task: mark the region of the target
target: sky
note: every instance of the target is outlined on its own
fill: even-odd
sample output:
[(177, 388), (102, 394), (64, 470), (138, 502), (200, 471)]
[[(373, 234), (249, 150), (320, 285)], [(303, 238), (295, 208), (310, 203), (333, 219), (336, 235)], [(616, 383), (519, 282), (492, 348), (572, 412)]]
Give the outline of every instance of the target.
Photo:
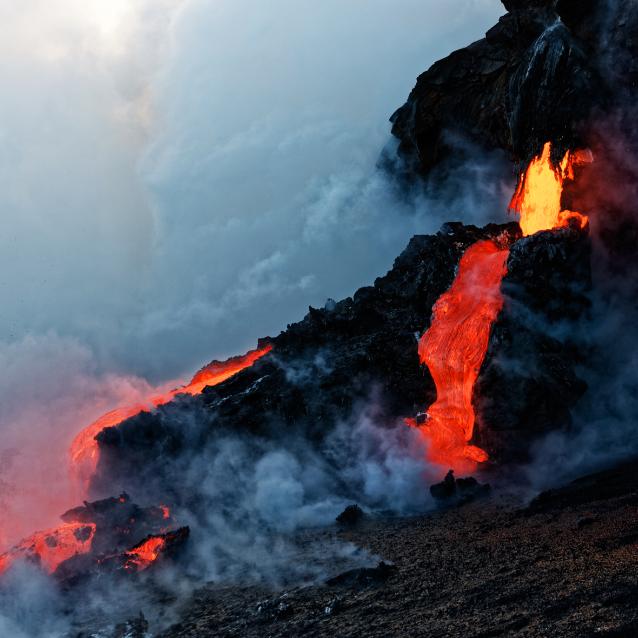
[[(413, 234), (432, 232), (445, 220), (461, 217), (479, 222), (495, 218), (490, 206), (502, 194), (480, 162), (471, 167), (473, 185), (439, 202), (422, 197), (399, 198), (375, 165), (383, 148), (391, 144), (388, 117), (404, 102), (418, 74), (449, 52), (480, 38), (505, 9), (495, 0), (205, 0), (0, 0), (0, 212), (3, 222), (0, 251), (0, 503), (26, 509), (47, 491), (52, 509), (67, 501), (58, 460), (75, 432), (102, 413), (143, 396), (154, 385), (188, 377), (202, 364), (251, 349), (260, 336), (274, 335), (329, 298), (345, 297), (385, 272)], [(26, 496), (21, 474), (39, 465), (44, 479)]]
[(383, 227), (381, 218), (400, 218), (402, 211), (358, 210), (354, 198), (369, 198), (366, 208), (379, 207), (381, 185), (363, 184), (389, 137), (388, 117), (405, 100), (418, 74), (443, 55), (482, 36), (503, 10), (496, 1), (353, 0), (348, 2), (185, 0), (29, 0), (20, 3), (0, 1), (2, 28), (0, 74), (0, 200), (5, 224), (0, 240), (0, 342), (16, 343), (28, 336), (51, 334), (80, 341), (95, 354), (99, 368), (168, 379), (216, 356), (230, 355), (253, 345), (257, 337), (276, 332), (303, 315), (308, 304), (346, 295), (386, 269), (418, 224), (407, 218)]

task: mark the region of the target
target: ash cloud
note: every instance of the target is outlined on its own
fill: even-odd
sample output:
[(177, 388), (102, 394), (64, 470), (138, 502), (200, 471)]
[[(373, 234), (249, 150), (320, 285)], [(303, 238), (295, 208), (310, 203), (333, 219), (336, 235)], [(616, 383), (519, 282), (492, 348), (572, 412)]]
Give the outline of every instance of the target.
[(502, 10), (499, 1), (460, 0), (445, 4), (407, 0), (391, 6), (380, 0), (342, 4), (334, 0), (310, 6), (285, 0), (257, 7), (252, 2), (177, 1), (114, 3), (109, 13), (93, 4), (66, 0), (54, 12), (39, 0), (4, 9), (7, 55), (2, 69), (3, 205), (9, 224), (0, 250), (3, 278), (0, 338), (7, 340), (52, 331), (81, 340), (95, 352), (100, 367), (164, 380), (197, 368), (210, 357), (231, 355), (253, 346), (256, 338), (276, 331), (328, 297), (341, 298), (386, 270), (412, 234), (436, 229), (442, 217), (471, 215), (465, 197), (482, 202), (477, 220), (498, 209), (500, 169), (479, 155), (468, 172), (486, 171), (483, 188), (473, 185), (445, 201), (399, 195), (374, 165), (389, 136), (388, 116), (409, 90), (421, 69), (454, 46), (481, 35)]
[[(425, 65), (487, 29), (503, 9), (498, 1), (461, 0), (444, 6), (432, 1), (371, 2), (303, 4), (285, 0), (258, 7), (249, 2), (114, 0), (110, 4), (64, 0), (53, 8), (41, 0), (0, 7), (2, 21), (0, 195), (6, 222), (0, 242), (0, 344), (5, 364), (0, 391), (0, 483), (5, 504), (42, 490), (26, 482), (32, 464), (46, 465), (36, 482), (56, 485), (55, 507), (71, 490), (63, 474), (68, 443), (80, 428), (101, 414), (149, 391), (156, 383), (188, 375), (205, 361), (248, 350), (259, 336), (276, 332), (304, 314), (307, 305), (345, 296), (385, 271), (413, 233), (436, 230), (441, 220), (456, 216), (483, 222), (504, 207), (508, 169), (501, 158), (472, 154), (448, 190), (403, 192), (375, 165), (389, 137), (388, 117)], [(43, 462), (44, 446), (56, 459)]]

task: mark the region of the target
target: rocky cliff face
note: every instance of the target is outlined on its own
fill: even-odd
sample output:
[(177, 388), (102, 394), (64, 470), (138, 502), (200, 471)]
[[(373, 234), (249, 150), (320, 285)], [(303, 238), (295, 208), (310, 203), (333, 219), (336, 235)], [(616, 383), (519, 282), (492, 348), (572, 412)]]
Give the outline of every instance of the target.
[[(491, 225), (481, 229), (460, 224), (448, 224), (435, 236), (414, 236), (388, 274), (376, 280), (373, 286), (360, 289), (350, 298), (337, 302), (328, 301), (323, 309), (311, 308), (304, 320), (289, 327), (271, 342), (274, 350), (254, 365), (221, 384), (205, 389), (200, 397), (185, 397), (151, 414), (144, 413), (98, 435), (101, 462), (94, 485), (107, 490), (114, 476), (126, 476), (137, 485), (126, 484), (130, 490), (156, 485), (158, 493), (165, 489), (165, 462), (197, 448), (220, 432), (246, 432), (285, 442), (299, 436), (318, 445), (334, 428), (336, 423), (349, 418), (357, 403), (374, 400), (379, 406), (378, 420), (390, 424), (400, 417), (413, 415), (436, 399), (434, 384), (426, 368), (420, 365), (417, 352), (418, 338), (429, 326), (433, 304), (452, 283), (457, 265), (467, 247), (479, 240), (503, 235), (512, 242), (521, 234), (517, 224), (505, 226)], [(184, 413), (193, 416), (195, 426), (184, 428)]]
[(588, 306), (583, 293), (589, 285), (589, 243), (587, 233), (569, 229), (521, 239), (518, 224), (490, 225), (482, 229), (456, 223), (446, 224), (436, 236), (415, 236), (387, 275), (341, 302), (328, 302), (323, 310), (311, 308), (306, 318), (270, 340), (274, 351), (224, 383), (206, 389), (200, 397), (186, 397), (151, 414), (144, 413), (98, 435), (102, 459), (94, 487), (111, 485), (114, 477), (129, 477), (126, 488), (166, 497), (168, 462), (205, 445), (212, 437), (224, 432), (247, 432), (283, 442), (301, 436), (319, 446), (339, 422), (346, 421), (359, 403), (373, 400), (380, 406), (375, 418), (383, 426), (426, 409), (436, 398), (435, 386), (427, 368), (418, 364), (417, 339), (429, 327), (433, 304), (450, 287), (462, 254), (473, 242), (490, 238), (512, 246), (504, 288), (506, 306), (494, 329), (490, 347), (477, 387), (475, 401), (478, 411), (477, 439), (496, 459), (524, 457), (530, 441), (551, 429), (568, 425), (570, 410), (585, 389), (573, 370), (579, 358), (566, 335), (551, 335), (548, 323), (560, 320), (565, 328)]
[(574, 368), (588, 357), (574, 329), (586, 316), (589, 306), (587, 294), (591, 284), (589, 239), (583, 233), (570, 228), (540, 233), (519, 240), (512, 248), (502, 288), (506, 301), (504, 308), (493, 328), (487, 355), (474, 391), (474, 402), (477, 413), (476, 444), (490, 452), (493, 459), (503, 462), (525, 461), (534, 440), (553, 429), (568, 427), (571, 423), (570, 410), (587, 389), (576, 373)]
[[(588, 232), (573, 228), (544, 232), (522, 239), (518, 224), (478, 228), (447, 223), (436, 236), (415, 236), (387, 275), (339, 303), (330, 301), (274, 338), (263, 339), (274, 347), (272, 352), (241, 373), (195, 397), (183, 397), (151, 413), (143, 413), (99, 434), (101, 456), (93, 488), (101, 491), (111, 485), (114, 476), (126, 478), (126, 489), (145, 491), (154, 498), (165, 495), (170, 463), (225, 432), (245, 432), (281, 443), (299, 436), (319, 447), (337, 423), (349, 420), (361, 404), (375, 402), (377, 422), (386, 426), (428, 408), (437, 396), (428, 368), (418, 363), (417, 340), (429, 327), (434, 303), (450, 287), (463, 252), (476, 241), (493, 238), (512, 247), (502, 288), (506, 303), (492, 330), (489, 348), (474, 390), (473, 401), (477, 417), (474, 442), (498, 462), (525, 460), (534, 440), (553, 429), (569, 427), (572, 408), (587, 389), (575, 370), (588, 354), (574, 328), (588, 315), (591, 247)], [(505, 150), (521, 167), (550, 140), (555, 161), (567, 150), (588, 144), (591, 119), (622, 104), (638, 76), (634, 53), (638, 45), (638, 13), (634, 3), (553, 0), (504, 2), (507, 12), (485, 38), (447, 57), (420, 76), (406, 103), (391, 117), (407, 180), (413, 180), (459, 156), (453, 140), (458, 133), (483, 147)], [(579, 199), (577, 192), (567, 192), (563, 204)]]
[(502, 2), (508, 11), (484, 38), (438, 62), (420, 76), (406, 103), (392, 115), (392, 131), (399, 141), (399, 154), (407, 162), (407, 171), (425, 174), (451, 157), (456, 151), (451, 134), (459, 134), (488, 149), (503, 149), (518, 162), (525, 163), (540, 152), (545, 141), (553, 142), (554, 159), (558, 161), (568, 149), (587, 145), (591, 119), (603, 112), (609, 112), (626, 99), (627, 90), (635, 85), (638, 74), (638, 13), (633, 2), (580, 0), (548, 0), (524, 1), (511, 0)]

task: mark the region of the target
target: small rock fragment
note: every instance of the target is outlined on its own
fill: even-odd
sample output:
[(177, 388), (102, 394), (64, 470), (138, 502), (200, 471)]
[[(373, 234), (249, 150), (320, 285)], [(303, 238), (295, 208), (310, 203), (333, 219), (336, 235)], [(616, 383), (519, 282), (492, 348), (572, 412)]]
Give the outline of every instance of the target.
[(430, 491), (433, 497), (438, 501), (442, 503), (453, 504), (464, 504), (489, 494), (491, 490), (490, 484), (480, 484), (474, 477), (470, 477), (455, 479), (453, 470), (449, 470), (444, 480), (440, 483), (431, 486)]
[(365, 514), (361, 508), (358, 505), (354, 504), (346, 507), (343, 512), (336, 517), (336, 522), (340, 524), (349, 526), (353, 526), (359, 523), (365, 516)]

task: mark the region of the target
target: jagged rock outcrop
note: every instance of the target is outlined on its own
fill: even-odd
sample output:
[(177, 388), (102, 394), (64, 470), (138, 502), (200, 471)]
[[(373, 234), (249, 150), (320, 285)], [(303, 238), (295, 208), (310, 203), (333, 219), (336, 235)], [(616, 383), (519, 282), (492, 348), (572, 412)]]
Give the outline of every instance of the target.
[(438, 62), (420, 76), (406, 103), (392, 115), (392, 132), (399, 140), (398, 154), (406, 161), (406, 172), (425, 174), (460, 151), (454, 147), (454, 134), (460, 134), (487, 149), (502, 149), (519, 162), (525, 164), (549, 141), (553, 142), (553, 157), (557, 162), (568, 149), (586, 145), (593, 119), (626, 99), (626, 92), (636, 86), (638, 42), (638, 9), (634, 3), (566, 0), (538, 0), (531, 2), (510, 0), (503, 3), (508, 11), (484, 38)]
[(521, 236), (518, 224), (490, 225), (482, 229), (454, 223), (445, 225), (437, 235), (413, 237), (388, 274), (376, 280), (374, 285), (360, 289), (351, 297), (321, 309), (310, 308), (306, 317), (269, 341), (274, 350), (249, 368), (217, 386), (206, 388), (199, 397), (184, 397), (151, 413), (145, 412), (99, 434), (100, 464), (93, 484), (100, 492), (112, 484), (113, 477), (129, 477), (128, 489), (141, 488), (148, 492), (149, 486), (157, 484), (160, 497), (169, 488), (163, 476), (163, 460), (200, 448), (215, 434), (226, 431), (267, 435), (270, 440), (290, 440), (298, 435), (317, 444), (334, 429), (335, 423), (348, 419), (357, 403), (370, 401), (373, 395), (379, 407), (378, 419), (389, 424), (398, 417), (411, 416), (435, 400), (435, 387), (427, 369), (420, 365), (417, 350), (418, 338), (429, 327), (433, 303), (451, 286), (459, 260), (467, 248), (478, 240), (499, 237), (511, 242)]
[[(433, 304), (450, 287), (463, 252), (476, 240), (491, 238), (512, 246), (509, 273), (504, 284), (505, 310), (497, 323), (475, 401), (481, 426), (476, 435), (496, 457), (515, 448), (520, 456), (535, 436), (569, 422), (569, 410), (582, 393), (583, 387), (573, 369), (578, 358), (568, 345), (551, 334), (549, 323), (578, 316), (584, 303), (580, 293), (589, 283), (588, 235), (575, 230), (552, 232), (521, 240), (518, 224), (490, 225), (482, 229), (457, 223), (444, 225), (438, 235), (414, 237), (388, 274), (349, 298), (321, 309), (311, 309), (304, 319), (270, 340), (272, 352), (224, 383), (205, 389), (201, 396), (183, 398), (152, 413), (143, 413), (99, 434), (101, 460), (94, 486), (109, 485), (115, 476), (127, 478), (129, 489), (147, 489), (156, 482), (164, 491), (171, 482), (163, 477), (165, 460), (204, 446), (211, 437), (224, 432), (248, 432), (284, 442), (300, 436), (319, 445), (338, 423), (348, 419), (358, 403), (369, 402), (374, 392), (379, 424), (389, 424), (427, 408), (437, 397), (428, 369), (418, 363), (417, 338), (429, 327)], [(536, 328), (525, 319), (533, 313), (540, 313), (547, 320)], [(502, 366), (504, 359), (511, 363), (516, 372)]]
[(474, 442), (489, 452), (493, 460), (512, 462), (527, 459), (531, 443), (537, 438), (553, 429), (566, 428), (571, 424), (570, 409), (586, 391), (587, 385), (576, 375), (575, 366), (585, 360), (587, 355), (577, 331), (578, 325), (587, 315), (590, 303), (587, 294), (591, 286), (590, 245), (587, 233), (568, 228), (535, 234), (519, 240), (511, 249), (507, 273), (501, 287), (506, 301), (502, 312), (493, 327), (488, 350), (479, 378), (474, 389), (474, 400), (477, 416)]

